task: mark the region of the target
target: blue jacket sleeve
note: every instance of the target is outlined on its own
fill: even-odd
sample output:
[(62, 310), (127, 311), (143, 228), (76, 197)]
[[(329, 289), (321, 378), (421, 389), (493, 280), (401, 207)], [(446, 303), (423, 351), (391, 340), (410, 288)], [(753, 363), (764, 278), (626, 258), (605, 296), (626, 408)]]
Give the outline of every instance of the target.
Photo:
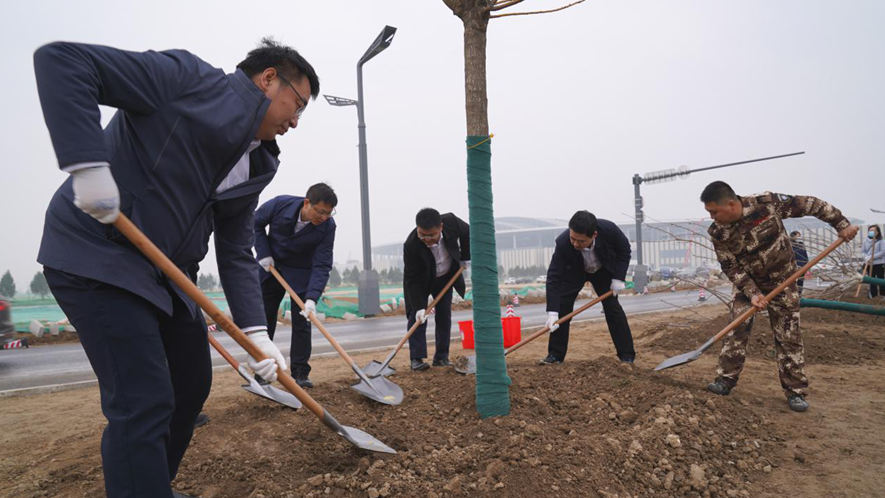
[(313, 255), (311, 275), (306, 295), (306, 299), (311, 299), (317, 302), (322, 294), (328, 282), (331, 269), (333, 265), (333, 251), (336, 228), (333, 224), (327, 231), (322, 240), (316, 248)]
[(42, 47), (33, 54), (37, 88), (45, 119), (60, 167), (86, 162), (111, 162), (101, 125), (99, 105), (106, 105), (130, 112), (144, 114), (154, 113), (198, 82), (200, 65), (209, 66), (186, 51), (149, 52), (137, 53), (102, 46), (60, 42), (55, 42)]
[(273, 217), (275, 208), (277, 204), (277, 198), (274, 198), (260, 206), (255, 212), (253, 224), (255, 240), (255, 251), (257, 259), (260, 260), (271, 255), (269, 240), (267, 232), (267, 227), (270, 223)]
[(547, 273), (546, 288), (546, 297), (547, 305), (546, 310), (549, 312), (559, 312), (560, 298), (564, 282), (565, 268), (564, 250), (561, 244), (557, 244)]
[(215, 247), (220, 280), (235, 323), (241, 328), (261, 326), (267, 326), (263, 305), (258, 273), (258, 265), (252, 254), (253, 241), (253, 215), (258, 202), (257, 198), (237, 213), (227, 218), (215, 219)]
[(610, 242), (615, 253), (616, 257), (615, 267), (613, 270), (613, 278), (619, 280), (624, 281), (629, 267), (632, 252), (629, 241), (625, 234), (615, 225), (613, 236)]

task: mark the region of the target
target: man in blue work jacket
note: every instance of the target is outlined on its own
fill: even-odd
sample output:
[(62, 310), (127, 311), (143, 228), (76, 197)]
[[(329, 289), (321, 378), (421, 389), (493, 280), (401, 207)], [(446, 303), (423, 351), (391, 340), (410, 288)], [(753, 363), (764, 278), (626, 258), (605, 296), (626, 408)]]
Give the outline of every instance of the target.
[[(279, 165), (276, 137), (295, 127), (310, 98), (320, 91), (313, 67), (295, 50), (265, 38), (229, 75), (183, 50), (135, 53), (102, 46), (57, 42), (39, 48), (34, 57), (37, 86), (44, 116), (61, 170), (71, 174), (54, 195), (47, 211), (39, 258), (51, 290), (77, 332), (99, 382), (102, 410), (108, 421), (101, 443), (107, 497), (175, 498), (170, 486), (193, 433), (194, 423), (209, 393), (212, 378), (206, 323), (194, 302), (172, 283), (111, 225), (122, 211), (181, 269), (195, 281), (213, 231), (220, 278), (235, 322), (269, 358), (258, 363), (249, 357), (249, 367), (266, 379), (275, 380), (277, 368), (286, 368), (285, 360), (269, 338), (261, 301), (257, 265), (252, 255), (254, 214), (260, 192), (271, 181)], [(118, 108), (105, 130), (101, 130), (99, 104)]]
[(576, 298), (586, 282), (590, 282), (598, 296), (612, 290), (614, 295), (602, 301), (602, 305), (608, 327), (617, 355), (622, 362), (633, 363), (635, 356), (632, 335), (626, 316), (616, 296), (626, 288), (625, 279), (631, 256), (631, 249), (628, 239), (613, 221), (598, 219), (590, 212), (583, 210), (575, 213), (569, 221), (569, 228), (557, 237), (554, 253), (547, 273), (546, 290), (548, 318), (545, 324), (550, 330), (547, 356), (540, 361), (542, 365), (563, 363), (568, 347), (570, 321), (556, 326), (559, 317), (572, 313)]
[(265, 203), (256, 211), (254, 223), (256, 256), (261, 267), (262, 294), (269, 336), (273, 340), (279, 307), (287, 291), (268, 270), (272, 264), (286, 281), (305, 303), (305, 309), (300, 313), (295, 312), (297, 307), (293, 305), (290, 357), (291, 373), (301, 387), (311, 388), (309, 359), (312, 347), (309, 313), (316, 313), (316, 304), (325, 288), (333, 265), (333, 250), (336, 227), (333, 217), (337, 203), (337, 197), (333, 189), (323, 182), (310, 187), (304, 198), (285, 195), (276, 197)]

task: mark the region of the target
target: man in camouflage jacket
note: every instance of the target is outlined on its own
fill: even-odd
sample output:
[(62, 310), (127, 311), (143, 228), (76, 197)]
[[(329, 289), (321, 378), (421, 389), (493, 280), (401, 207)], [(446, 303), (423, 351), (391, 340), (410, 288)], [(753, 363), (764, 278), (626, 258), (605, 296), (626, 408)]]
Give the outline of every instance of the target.
[[(716, 181), (707, 186), (701, 195), (701, 199), (714, 222), (708, 230), (722, 269), (734, 284), (735, 289), (731, 320), (753, 306), (760, 310), (767, 308), (776, 346), (779, 377), (790, 407), (795, 411), (805, 411), (809, 407), (805, 399), (809, 382), (804, 372), (803, 344), (799, 326), (800, 321), (799, 294), (795, 282), (769, 302), (764, 297), (798, 270), (790, 239), (782, 222), (783, 218), (813, 216), (830, 224), (844, 240), (851, 240), (857, 234), (858, 226), (852, 226), (837, 208), (817, 198), (809, 196), (793, 196), (770, 193), (738, 197), (727, 183)], [(736, 384), (746, 358), (746, 348), (754, 317), (727, 334), (720, 354), (716, 380), (706, 388), (716, 394), (727, 395)]]

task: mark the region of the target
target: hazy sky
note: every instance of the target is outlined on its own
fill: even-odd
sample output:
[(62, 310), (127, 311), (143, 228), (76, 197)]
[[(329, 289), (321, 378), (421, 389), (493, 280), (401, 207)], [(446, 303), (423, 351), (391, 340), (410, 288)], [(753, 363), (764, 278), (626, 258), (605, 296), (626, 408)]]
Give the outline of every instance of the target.
[[(686, 180), (644, 187), (647, 216), (657, 219), (699, 219), (706, 215), (697, 199), (701, 188), (714, 179), (727, 180), (740, 194), (769, 190), (821, 196), (854, 217), (882, 223), (885, 216), (872, 214), (868, 208), (885, 209), (885, 96), (885, 1), (667, 1), (589, 0), (583, 4), (555, 14), (497, 19), (490, 24), (488, 50), (489, 114), (496, 216), (519, 216), (567, 219), (577, 209), (588, 209), (601, 217), (625, 223), (633, 211), (631, 175), (681, 166), (698, 167), (805, 150), (804, 156), (698, 174)], [(21, 292), (40, 268), (36, 261), (46, 204), (66, 174), (59, 171), (40, 109), (33, 76), (32, 53), (42, 44), (56, 40), (87, 42), (134, 50), (185, 48), (229, 72), (263, 36), (271, 35), (295, 47), (316, 67), (323, 93), (356, 99), (355, 63), (386, 23), (399, 29), (391, 47), (364, 67), (373, 245), (402, 241), (412, 227), (416, 210), (427, 205), (467, 217), (462, 26), (440, 0), (298, 1), (247, 4), (243, 2), (87, 1), (4, 2), (0, 31), (3, 85), (0, 142), (5, 158), (0, 177), (0, 272), (11, 269)], [(328, 181), (339, 193), (335, 261), (361, 257), (356, 108), (332, 108), (321, 99), (310, 104), (299, 127), (280, 139), (282, 165), (261, 201), (283, 194), (302, 194), (314, 182)], [(569, 2), (553, 0), (526, 0), (525, 8), (549, 8)], [(215, 273), (214, 255), (210, 255), (203, 268)]]

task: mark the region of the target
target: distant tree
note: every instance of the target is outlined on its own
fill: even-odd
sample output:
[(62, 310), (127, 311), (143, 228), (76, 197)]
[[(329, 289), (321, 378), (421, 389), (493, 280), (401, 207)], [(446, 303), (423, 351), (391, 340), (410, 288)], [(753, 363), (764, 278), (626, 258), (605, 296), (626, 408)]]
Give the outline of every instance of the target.
[(349, 283), (355, 285), (357, 285), (359, 282), (360, 271), (358, 270), (356, 266), (354, 266), (351, 270), (349, 278), (346, 277), (345, 280)]
[(389, 279), (391, 284), (402, 284), (403, 280), (403, 273), (402, 269), (394, 267), (390, 269), (389, 274)]
[(218, 281), (216, 277), (211, 273), (205, 274), (201, 273), (198, 277), (198, 287), (205, 292), (209, 292), (218, 287)]
[(10, 271), (8, 269), (0, 279), (0, 294), (2, 294), (9, 298), (15, 297), (16, 292), (16, 288), (15, 283)]
[(505, 269), (502, 265), (498, 265), (498, 275), (499, 281), (503, 281), (507, 276), (506, 270)]
[(341, 286), (342, 279), (341, 275), (335, 267), (333, 267), (330, 273), (329, 280), (329, 286), (334, 288)]
[(50, 292), (45, 276), (42, 272), (38, 271), (35, 274), (30, 284), (30, 292), (33, 294), (37, 294), (41, 296), (41, 299), (46, 297)]

